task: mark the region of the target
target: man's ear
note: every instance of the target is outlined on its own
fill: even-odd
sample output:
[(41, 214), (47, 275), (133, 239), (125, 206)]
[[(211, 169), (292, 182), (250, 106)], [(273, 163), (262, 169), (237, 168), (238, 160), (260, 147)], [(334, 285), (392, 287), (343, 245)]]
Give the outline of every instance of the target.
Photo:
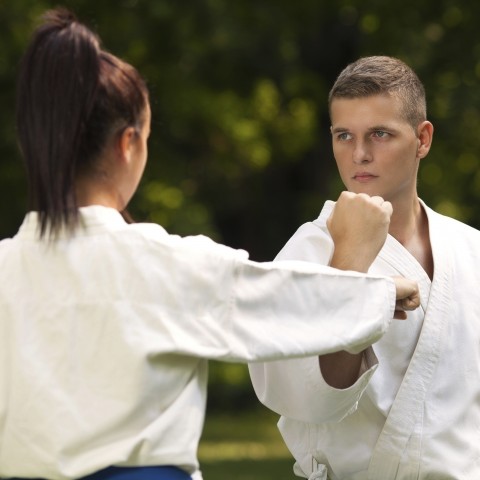
[(126, 127), (120, 134), (117, 143), (117, 149), (121, 160), (129, 163), (131, 158), (132, 153), (135, 143), (134, 141), (136, 138), (137, 133), (134, 127)]
[(417, 156), (419, 159), (426, 157), (429, 152), (432, 143), (433, 137), (434, 128), (431, 122), (427, 121), (423, 121), (418, 125), (417, 130), (417, 137), (418, 141)]

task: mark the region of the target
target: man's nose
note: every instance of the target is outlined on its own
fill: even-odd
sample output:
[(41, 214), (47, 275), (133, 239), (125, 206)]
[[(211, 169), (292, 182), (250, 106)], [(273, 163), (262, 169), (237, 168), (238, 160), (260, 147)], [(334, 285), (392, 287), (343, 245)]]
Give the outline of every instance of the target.
[(353, 162), (357, 164), (361, 164), (370, 163), (373, 158), (370, 149), (368, 145), (365, 141), (357, 141), (355, 144), (352, 156), (353, 158)]

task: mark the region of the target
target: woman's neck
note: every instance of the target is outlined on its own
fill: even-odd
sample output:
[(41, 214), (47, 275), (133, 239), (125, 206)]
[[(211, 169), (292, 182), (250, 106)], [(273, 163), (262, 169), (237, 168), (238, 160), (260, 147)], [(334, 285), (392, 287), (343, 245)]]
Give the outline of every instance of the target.
[(116, 188), (115, 187), (115, 183), (106, 176), (98, 175), (93, 176), (82, 176), (77, 179), (76, 184), (76, 198), (78, 207), (97, 205), (113, 208), (120, 211), (125, 208)]

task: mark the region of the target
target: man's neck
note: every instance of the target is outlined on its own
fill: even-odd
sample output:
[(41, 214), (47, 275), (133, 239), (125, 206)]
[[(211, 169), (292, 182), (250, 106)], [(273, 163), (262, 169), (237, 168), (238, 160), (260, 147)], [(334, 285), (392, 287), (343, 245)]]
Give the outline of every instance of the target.
[(393, 204), (393, 212), (390, 225), (389, 233), (413, 255), (424, 269), (431, 279), (433, 278), (433, 258), (430, 240), (428, 219), (426, 213), (417, 196), (410, 203), (400, 204)]
[(428, 221), (418, 198), (417, 196), (411, 200), (403, 203), (397, 202), (392, 202), (393, 212), (390, 223), (389, 234), (391, 235), (405, 247), (411, 239), (425, 230), (423, 223), (427, 222), (427, 232), (428, 230)]

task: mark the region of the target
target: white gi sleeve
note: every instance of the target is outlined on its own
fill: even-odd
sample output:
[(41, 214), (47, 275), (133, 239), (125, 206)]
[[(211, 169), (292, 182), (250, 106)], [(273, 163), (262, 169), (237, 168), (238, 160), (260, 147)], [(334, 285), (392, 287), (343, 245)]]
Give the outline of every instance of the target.
[[(378, 364), (372, 348), (368, 348), (365, 352), (361, 373), (355, 384), (348, 388), (340, 390), (332, 387), (325, 382), (320, 371), (318, 356), (263, 363), (249, 364), (249, 370), (253, 386), (259, 400), (269, 408), (279, 414), (303, 422), (320, 423), (326, 421), (339, 421), (356, 409), (357, 404)], [(281, 260), (294, 258), (327, 265), (333, 252), (333, 240), (322, 227), (323, 223), (318, 222), (303, 224), (276, 257)], [(355, 309), (349, 312), (351, 322), (360, 321), (360, 311)]]
[[(281, 262), (257, 263), (247, 259), (246, 253), (219, 245), (202, 237), (172, 238), (162, 247), (155, 249), (156, 260), (150, 262), (149, 274), (155, 278), (147, 288), (157, 288), (147, 296), (156, 295), (156, 301), (149, 316), (152, 322), (151, 334), (156, 336), (160, 350), (214, 359), (247, 362), (313, 355), (340, 350), (359, 351), (382, 336), (393, 317), (395, 302), (395, 286), (393, 280), (379, 276), (367, 276), (353, 272), (346, 272), (306, 262)], [(155, 311), (156, 304), (165, 311), (164, 305), (169, 306), (160, 319)]]

